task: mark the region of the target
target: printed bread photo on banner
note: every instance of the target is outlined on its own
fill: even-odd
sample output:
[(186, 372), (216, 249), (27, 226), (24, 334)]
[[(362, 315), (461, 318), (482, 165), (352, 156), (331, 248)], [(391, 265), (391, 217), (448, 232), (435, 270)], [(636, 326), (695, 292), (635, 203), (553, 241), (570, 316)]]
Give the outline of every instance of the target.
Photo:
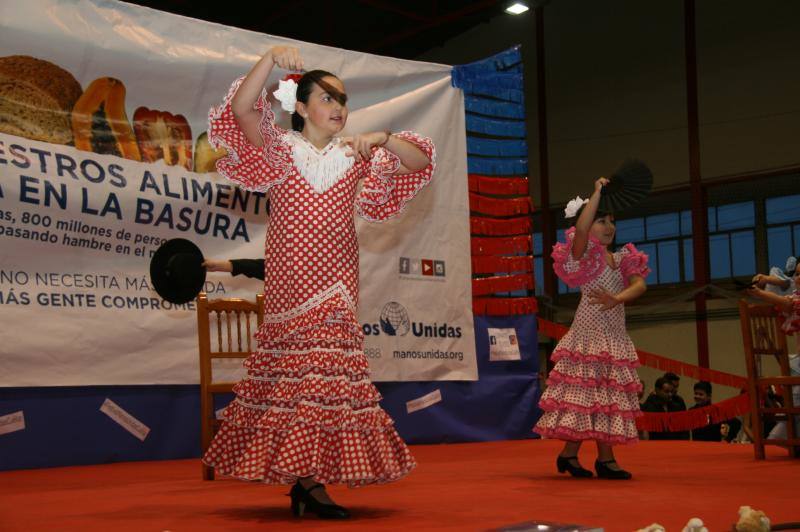
[(137, 161), (142, 160), (139, 148), (125, 109), (126, 90), (122, 81), (107, 76), (93, 80), (76, 103), (72, 111), (72, 125), (76, 148), (100, 154), (114, 155)]
[(216, 172), (216, 161), (221, 158), (227, 156), (227, 150), (221, 147), (218, 149), (213, 148), (209, 142), (207, 132), (203, 132), (198, 138), (195, 146), (194, 155), (194, 167), (193, 169), (195, 173), (201, 173)]
[(0, 56), (0, 120), (0, 132), (34, 140), (64, 145), (73, 145), (73, 130), (71, 124), (71, 114), (83, 91), (81, 85), (71, 73), (50, 62), (25, 55)]
[(169, 112), (140, 107), (135, 110), (133, 122), (136, 139), (144, 162), (155, 162), (161, 159), (169, 166), (178, 165), (191, 171), (193, 167), (192, 162), (192, 135), (190, 126), (186, 118), (182, 114), (174, 115)]
[(179, 166), (198, 173), (216, 172), (215, 161), (228, 154), (224, 149), (214, 150), (208, 142), (206, 131), (199, 136), (193, 149), (193, 137), (190, 125), (184, 115), (142, 106), (133, 111), (133, 121), (129, 120), (125, 104), (126, 90), (124, 82), (112, 77), (101, 77), (92, 81), (84, 91), (72, 73), (47, 60), (25, 55), (0, 56), (0, 132), (35, 140), (71, 146), (84, 151), (121, 157), (131, 160), (151, 163), (162, 161), (169, 166)]

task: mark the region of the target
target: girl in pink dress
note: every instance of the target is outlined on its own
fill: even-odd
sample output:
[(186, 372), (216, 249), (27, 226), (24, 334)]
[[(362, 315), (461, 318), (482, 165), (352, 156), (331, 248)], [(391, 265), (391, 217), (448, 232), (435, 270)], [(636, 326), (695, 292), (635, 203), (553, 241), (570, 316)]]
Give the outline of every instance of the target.
[(337, 137), (347, 121), (346, 95), (341, 79), (318, 69), (304, 74), (296, 84), (283, 81), (277, 95), (294, 109), (291, 132), (276, 126), (264, 86), (274, 66), (290, 70), (302, 70), (303, 62), (296, 47), (272, 47), (244, 78), (234, 83), (222, 105), (210, 111), (209, 139), (213, 145), (227, 149), (228, 155), (216, 163), (219, 173), (249, 190), (270, 192), (271, 215), (265, 245), (265, 317), (256, 335), (258, 348), (246, 361), (247, 376), (235, 386), (236, 397), (223, 412), (224, 422), (202, 460), (222, 474), (273, 484), (291, 484), (291, 508), (298, 517), (308, 510), (323, 518), (348, 518), (350, 512), (332, 502), (323, 485), (337, 483), (355, 486), (394, 481), (408, 474), (416, 463), (387, 415), (378, 405), (380, 395), (370, 381), (368, 363), (363, 351), (363, 333), (357, 319), (359, 261), (353, 211), (370, 221), (384, 221), (402, 212), (405, 206), (432, 178), (435, 156), (433, 142), (412, 133), (372, 132), (348, 138)]
[(639, 364), (637, 354), (625, 327), (625, 304), (639, 297), (646, 289), (645, 278), (648, 274), (647, 256), (629, 243), (617, 252), (611, 252), (608, 248), (614, 240), (615, 228), (613, 215), (598, 210), (602, 187), (609, 181), (601, 177), (595, 183), (594, 191), (589, 200), (574, 199), (567, 207), (567, 218), (579, 213), (577, 224), (566, 232), (567, 242), (555, 244), (552, 255), (556, 273), (569, 287), (581, 287), (581, 299), (570, 329), (557, 345), (552, 355), (555, 365), (550, 374), (539, 405), (544, 412), (533, 430), (544, 437), (564, 440), (565, 444), (557, 459), (557, 470), (578, 477), (593, 477), (592, 473), (579, 464), (577, 454), (584, 440), (594, 440), (599, 448), (595, 468), (599, 478), (630, 479), (632, 475), (618, 466), (613, 453), (613, 445), (638, 442), (635, 418), (640, 415), (638, 394), (642, 386), (635, 369)]

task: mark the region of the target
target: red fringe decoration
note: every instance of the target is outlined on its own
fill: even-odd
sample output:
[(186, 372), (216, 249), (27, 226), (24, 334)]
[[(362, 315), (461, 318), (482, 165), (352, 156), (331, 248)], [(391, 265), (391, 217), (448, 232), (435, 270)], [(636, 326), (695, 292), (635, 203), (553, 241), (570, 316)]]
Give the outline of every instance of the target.
[(532, 222), (530, 217), (522, 217), (506, 219), (494, 219), (475, 217), (470, 217), (471, 234), (476, 235), (485, 235), (498, 236), (530, 234), (532, 230)]
[(665, 372), (671, 372), (698, 380), (704, 380), (716, 384), (742, 389), (747, 389), (747, 379), (744, 377), (728, 373), (701, 367), (684, 362), (671, 359), (641, 350), (636, 349), (642, 365), (659, 369)]
[(531, 254), (524, 256), (475, 256), (471, 258), (472, 266), (472, 274), (483, 274), (507, 272), (533, 272), (533, 258)]
[(517, 274), (519, 275), (502, 276), (498, 276), (475, 279), (472, 280), (472, 286), (473, 296), (477, 296), (486, 295), (499, 292), (508, 292), (525, 289), (534, 290), (534, 285), (533, 276), (526, 274)]
[(476, 212), (492, 216), (512, 216), (530, 213), (532, 211), (530, 197), (500, 198), (490, 198), (469, 192), (470, 211)]
[(637, 418), (636, 423), (639, 430), (658, 432), (665, 432), (686, 431), (725, 421), (748, 412), (750, 408), (750, 396), (746, 393), (705, 407), (679, 412), (663, 413), (655, 413), (643, 412), (643, 416)]
[(500, 316), (523, 315), (535, 314), (538, 310), (538, 304), (535, 297), (515, 298), (484, 298), (478, 297), (473, 299), (473, 314), (478, 315)]
[[(741, 376), (698, 366), (654, 354), (643, 350), (637, 349), (640, 363), (644, 366), (656, 368), (667, 372), (671, 372), (698, 380), (703, 380), (713, 383), (740, 389), (747, 389), (747, 379)], [(555, 339), (561, 339), (568, 330), (568, 327), (538, 318), (539, 332)]]
[(560, 340), (568, 331), (570, 329), (566, 326), (540, 318), (537, 318), (538, 326), (538, 332), (556, 340)]
[(529, 235), (525, 236), (521, 236), (505, 238), (489, 238), (471, 237), (471, 252), (473, 256), (506, 255), (524, 253), (528, 254), (532, 253), (532, 237)]
[(525, 177), (491, 177), (478, 174), (469, 174), (468, 178), (469, 184), (469, 191), (478, 193), (494, 195), (521, 195), (525, 196), (529, 195), (529, 190), (528, 179)]

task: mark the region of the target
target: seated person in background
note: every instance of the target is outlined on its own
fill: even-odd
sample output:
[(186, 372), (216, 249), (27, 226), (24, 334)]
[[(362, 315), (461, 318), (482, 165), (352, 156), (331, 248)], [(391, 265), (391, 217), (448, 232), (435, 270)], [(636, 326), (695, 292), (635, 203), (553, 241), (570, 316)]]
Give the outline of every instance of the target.
[[(764, 424), (764, 433), (766, 439), (776, 439), (780, 440), (788, 438), (787, 423), (787, 416), (784, 414), (778, 414), (772, 419), (765, 419)], [(783, 407), (786, 403), (783, 398), (777, 391), (775, 385), (769, 387), (764, 402), (765, 407)], [(790, 370), (792, 375), (796, 376), (800, 375), (800, 359), (796, 356), (790, 360)], [(796, 407), (800, 402), (800, 386), (795, 386), (792, 386), (792, 405)], [(800, 416), (794, 416), (795, 432), (795, 437), (800, 434)]]
[[(684, 411), (688, 409), (683, 398), (678, 393), (680, 382), (680, 378), (676, 373), (668, 372), (663, 375), (673, 386), (673, 390), (671, 398), (673, 405), (673, 411)], [(687, 431), (674, 432), (676, 439), (684, 439), (688, 440), (691, 434)]]
[(672, 384), (673, 390), (671, 399), (675, 404), (679, 411), (687, 410), (686, 404), (684, 400), (678, 393), (680, 382), (680, 377), (676, 374), (671, 372), (667, 372), (662, 376)]
[[(641, 406), (641, 410), (645, 412), (660, 413), (677, 412), (682, 410), (672, 398), (674, 388), (672, 383), (664, 377), (659, 377), (655, 383), (655, 389)], [(675, 440), (688, 439), (688, 432), (662, 432), (650, 431), (648, 434), (650, 440)]]
[[(722, 441), (730, 442), (737, 436), (741, 426), (741, 421), (735, 418), (719, 423), (713, 423), (706, 426), (695, 429), (691, 431), (692, 440), (699, 441), (713, 441), (717, 442)], [(712, 402), (712, 384), (706, 381), (699, 381), (694, 386), (694, 393), (695, 405), (690, 409), (695, 409), (709, 406)]]
[[(730, 443), (752, 443), (755, 439), (752, 430), (752, 419), (751, 412), (746, 412), (736, 418), (740, 423), (741, 428), (738, 434), (734, 438)], [(740, 390), (740, 394), (746, 393), (745, 389)]]

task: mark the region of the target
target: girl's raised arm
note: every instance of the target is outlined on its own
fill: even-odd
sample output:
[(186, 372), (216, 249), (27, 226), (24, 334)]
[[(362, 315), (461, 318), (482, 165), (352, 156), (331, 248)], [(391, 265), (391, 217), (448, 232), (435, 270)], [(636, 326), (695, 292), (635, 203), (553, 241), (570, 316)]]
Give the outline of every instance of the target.
[(595, 189), (587, 204), (583, 209), (575, 225), (575, 234), (571, 250), (572, 256), (575, 260), (579, 260), (583, 255), (587, 246), (589, 235), (589, 231), (594, 221), (594, 217), (598, 209), (602, 187), (609, 183), (608, 179), (601, 177), (595, 181)]
[(231, 101), (231, 109), (242, 131), (250, 143), (259, 147), (263, 146), (264, 142), (259, 129), (263, 113), (255, 109), (255, 105), (271, 72), (275, 65), (288, 70), (299, 70), (303, 68), (303, 61), (296, 47), (276, 46), (267, 51), (247, 75)]

